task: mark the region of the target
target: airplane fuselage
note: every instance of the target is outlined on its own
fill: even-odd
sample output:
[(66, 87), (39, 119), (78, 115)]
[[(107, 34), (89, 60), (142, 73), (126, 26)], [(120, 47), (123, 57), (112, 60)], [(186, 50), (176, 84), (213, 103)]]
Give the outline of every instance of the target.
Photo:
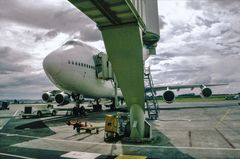
[[(60, 89), (69, 94), (80, 94), (85, 96), (83, 97), (99, 98), (110, 97), (114, 97), (114, 88), (112, 80), (105, 81), (107, 80), (97, 79), (96, 74), (94, 59), (94, 55), (96, 55), (101, 52), (81, 42), (76, 40), (66, 42), (63, 46), (51, 53), (44, 59), (43, 63), (43, 67), (46, 74), (51, 81)], [(122, 96), (120, 89), (118, 91), (118, 95)]]

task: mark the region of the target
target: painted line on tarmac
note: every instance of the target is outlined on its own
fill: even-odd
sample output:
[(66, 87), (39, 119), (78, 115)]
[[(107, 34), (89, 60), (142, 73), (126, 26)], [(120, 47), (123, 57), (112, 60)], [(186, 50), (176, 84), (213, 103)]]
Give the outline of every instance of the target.
[(190, 131), (188, 131), (189, 141), (189, 147), (192, 147), (192, 132)]
[(65, 154), (61, 155), (61, 157), (75, 159), (95, 159), (99, 157), (100, 156), (102, 155), (98, 153), (81, 152), (79, 151), (71, 151)]
[(16, 117), (19, 110), (18, 110), (14, 113), (13, 117)]
[[(5, 122), (4, 121), (2, 125), (1, 123), (2, 127), (1, 125), (0, 130), (4, 128), (4, 126), (8, 123), (11, 118), (9, 115), (9, 119), (8, 117)], [(18, 109), (14, 114), (14, 115), (11, 116), (14, 117), (17, 115), (18, 111)]]
[(216, 128), (215, 129), (219, 134), (228, 144), (231, 148), (235, 149), (236, 147), (228, 140), (229, 139), (225, 137), (221, 131)]
[(160, 146), (146, 145), (142, 145), (124, 144), (116, 144), (100, 143), (94, 142), (76, 141), (72, 141), (60, 139), (55, 139), (47, 137), (44, 138), (40, 137), (24, 135), (17, 134), (1, 133), (0, 134), (0, 135), (13, 136), (25, 137), (26, 138), (39, 139), (51, 141), (61, 142), (74, 143), (88, 144), (92, 145), (96, 145), (113, 146), (121, 146), (130, 147), (147, 148), (152, 148), (169, 149), (181, 149), (198, 150), (217, 150), (234, 151), (240, 151), (240, 148), (234, 148), (236, 149), (230, 148), (223, 148), (205, 147), (183, 147), (165, 146)]
[(5, 126), (8, 121), (10, 119), (6, 119), (8, 120), (3, 122), (4, 121), (0, 121), (3, 123), (0, 123), (2, 126), (1, 125), (0, 130)]
[(222, 117), (217, 123), (215, 126), (215, 129), (217, 129), (222, 123), (230, 112), (230, 109), (228, 109)]
[[(0, 156), (6, 156), (11, 157), (25, 159), (34, 159), (36, 158), (32, 158), (24, 156), (16, 155), (4, 153), (0, 153)], [(1, 158), (2, 157), (0, 157), (0, 158)]]

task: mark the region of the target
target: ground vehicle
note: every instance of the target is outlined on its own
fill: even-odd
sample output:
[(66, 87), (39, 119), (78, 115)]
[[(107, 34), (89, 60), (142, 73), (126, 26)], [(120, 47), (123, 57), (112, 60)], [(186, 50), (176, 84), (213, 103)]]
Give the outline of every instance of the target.
[(7, 101), (0, 101), (0, 110), (3, 110), (8, 109), (6, 110), (10, 109), (8, 107), (10, 103)]
[(53, 105), (49, 104), (47, 105), (34, 105), (26, 106), (24, 107), (24, 111), (22, 111), (20, 115), (21, 115), (22, 118), (31, 117), (41, 117), (45, 115), (50, 115), (55, 116), (57, 112), (53, 107)]
[(240, 99), (240, 95), (238, 94), (232, 94), (227, 96), (226, 95), (225, 100), (236, 100)]
[(129, 124), (130, 124), (129, 115), (128, 113), (121, 112), (117, 112), (116, 115), (106, 115), (105, 118), (105, 125), (104, 130), (105, 132), (104, 137), (104, 141), (108, 141), (118, 139), (119, 137), (128, 136), (129, 136), (130, 129)]

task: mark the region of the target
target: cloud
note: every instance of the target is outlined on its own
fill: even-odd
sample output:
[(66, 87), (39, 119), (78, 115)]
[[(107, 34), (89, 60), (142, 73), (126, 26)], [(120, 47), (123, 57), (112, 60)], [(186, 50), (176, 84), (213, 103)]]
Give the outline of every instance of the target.
[(55, 30), (52, 30), (48, 31), (48, 32), (44, 34), (40, 33), (36, 33), (33, 35), (35, 38), (34, 42), (35, 40), (35, 42), (44, 41), (42, 40), (46, 41), (50, 39), (53, 39), (59, 35), (59, 33)]
[[(21, 98), (21, 96), (32, 98), (32, 97), (36, 98), (33, 94), (37, 94), (41, 92), (45, 89), (51, 87), (52, 89), (52, 85), (47, 78), (43, 71), (40, 71), (40, 72), (33, 68), (31, 64), (27, 63), (27, 61), (33, 61), (34, 57), (27, 53), (20, 51), (14, 49), (6, 46), (7, 47), (0, 47), (0, 56), (1, 54), (0, 63), (0, 79), (1, 77), (0, 84), (0, 90), (1, 98), (17, 98), (17, 97)], [(37, 98), (40, 98), (42, 96), (38, 96)]]
[(31, 58), (31, 56), (29, 54), (22, 52), (17, 51), (12, 49), (9, 47), (0, 47), (0, 56), (1, 54), (0, 63), (0, 74), (9, 74), (17, 72), (27, 72), (25, 71), (30, 70), (31, 67), (25, 64), (23, 64), (24, 61)]
[(25, 86), (38, 85), (39, 87), (42, 86), (49, 85), (48, 81), (44, 73), (40, 73), (36, 74), (34, 73), (30, 73), (28, 74), (15, 74), (1, 75), (2, 79), (0, 83), (0, 87), (3, 88), (7, 88), (12, 87), (16, 88), (20, 86)]
[[(170, 0), (172, 1), (159, 0), (160, 41), (157, 48), (157, 55), (149, 59), (147, 63), (151, 66), (151, 69), (162, 70), (153, 72), (154, 82), (162, 84), (182, 84), (222, 82), (232, 82), (235, 84), (228, 87), (232, 91), (236, 91), (236, 86), (240, 86), (239, 82), (240, 76), (237, 70), (239, 64), (240, 48), (240, 21), (238, 21), (240, 15), (239, 6), (240, 4), (238, 0), (207, 0), (203, 1), (195, 0)], [(60, 46), (71, 37), (79, 38), (79, 39), (104, 50), (104, 46), (101, 34), (95, 23), (82, 13), (66, 0), (42, 0), (37, 2), (34, 0), (25, 0), (24, 3), (20, 0), (13, 0), (3, 1), (0, 1), (0, 27), (1, 35), (0, 52), (1, 56), (0, 61), (0, 75), (1, 79), (0, 84), (1, 89), (0, 91), (1, 97), (7, 97), (34, 96), (39, 98), (40, 91), (54, 88), (47, 78), (42, 70), (41, 61), (47, 54)]]
[[(162, 38), (159, 43), (157, 49), (157, 55), (148, 63), (151, 63), (153, 68), (160, 68), (163, 72), (155, 72), (153, 76), (155, 82), (166, 84), (181, 84), (204, 83), (231, 82), (235, 83), (239, 82), (240, 74), (235, 71), (238, 66), (240, 53), (240, 38), (240, 22), (236, 20), (240, 16), (239, 7), (239, 1), (233, 0), (229, 1), (225, 0), (221, 1), (217, 0), (201, 1), (194, 0), (188, 1), (179, 1), (160, 1), (160, 15), (164, 17), (164, 21), (167, 23), (161, 31), (160, 33)], [(236, 92), (236, 88), (231, 86), (229, 89)], [(157, 62), (160, 58), (165, 60)]]
[[(76, 32), (80, 31), (82, 35), (82, 40), (93, 41), (103, 40), (100, 35), (100, 31), (97, 29), (96, 24), (92, 21), (85, 15), (77, 9), (70, 3), (66, 1), (62, 0), (58, 1), (51, 1), (51, 3), (47, 1), (37, 2), (33, 0), (27, 0), (23, 3), (19, 0), (11, 0), (7, 1), (1, 1), (0, 4), (1, 8), (0, 15), (0, 21), (9, 21), (34, 27), (46, 29), (58, 32), (62, 32), (72, 34)], [(36, 41), (41, 40), (41, 37), (36, 37)]]
[(0, 90), (1, 98), (31, 98), (40, 99), (41, 97), (41, 93), (44, 91), (56, 89), (56, 87), (50, 83), (45, 74), (42, 70), (41, 72), (36, 73), (32, 72), (24, 73), (26, 74), (19, 73), (3, 75), (1, 73), (1, 78), (0, 85), (1, 89)]

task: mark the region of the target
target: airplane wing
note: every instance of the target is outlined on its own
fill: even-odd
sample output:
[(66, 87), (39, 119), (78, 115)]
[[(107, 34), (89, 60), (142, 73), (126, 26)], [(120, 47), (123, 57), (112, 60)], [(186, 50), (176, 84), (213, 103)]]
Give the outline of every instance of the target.
[[(220, 83), (218, 84), (200, 84), (184, 85), (175, 85), (159, 86), (155, 86), (153, 87), (154, 91), (161, 91), (170, 89), (171, 90), (177, 90), (179, 91), (181, 89), (186, 89), (190, 88), (192, 90), (195, 88), (200, 88), (207, 87), (218, 86), (229, 85), (225, 83)], [(152, 88), (149, 87), (145, 88), (145, 91), (151, 91), (151, 89)]]

